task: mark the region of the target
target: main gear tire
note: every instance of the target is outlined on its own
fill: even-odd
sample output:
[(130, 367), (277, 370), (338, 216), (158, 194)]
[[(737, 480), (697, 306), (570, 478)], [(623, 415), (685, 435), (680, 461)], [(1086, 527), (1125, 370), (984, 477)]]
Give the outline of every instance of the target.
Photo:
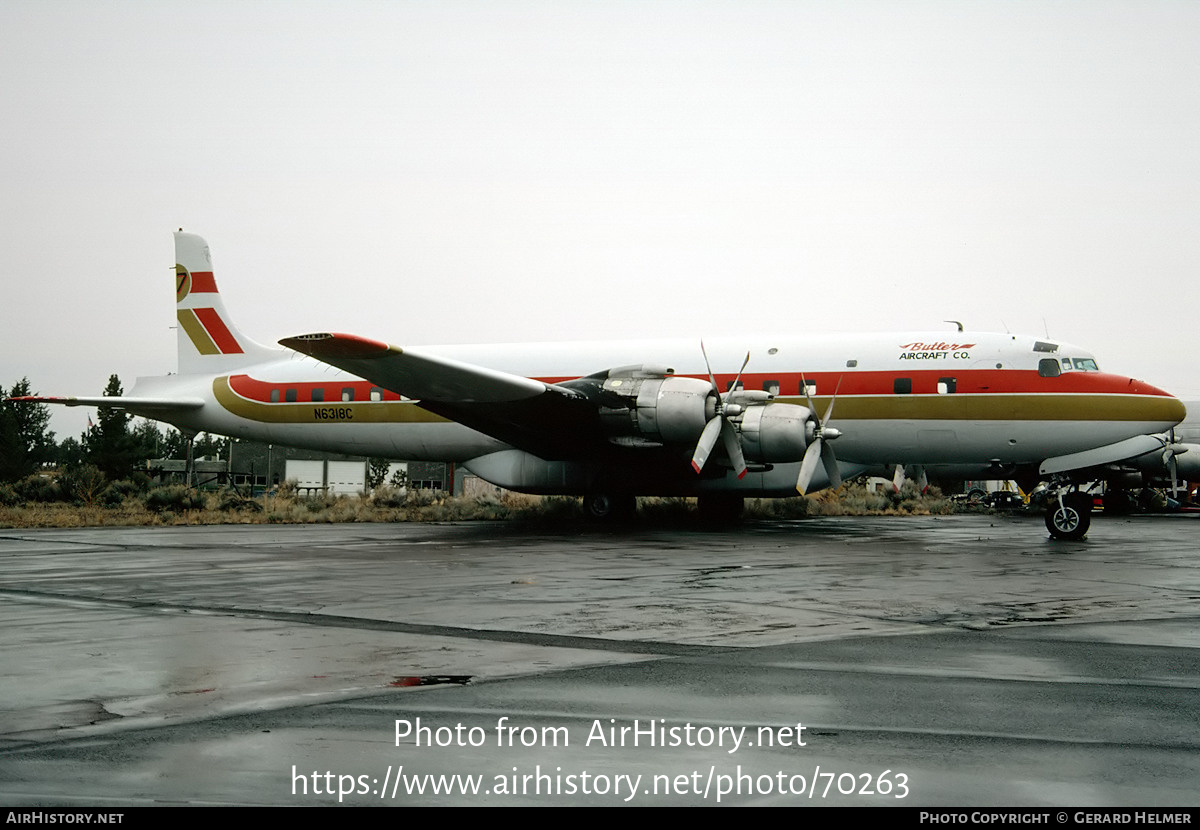
[(606, 523), (626, 522), (631, 521), (636, 513), (636, 497), (631, 494), (615, 493), (592, 493), (583, 498), (583, 508), (585, 516), (592, 521)]

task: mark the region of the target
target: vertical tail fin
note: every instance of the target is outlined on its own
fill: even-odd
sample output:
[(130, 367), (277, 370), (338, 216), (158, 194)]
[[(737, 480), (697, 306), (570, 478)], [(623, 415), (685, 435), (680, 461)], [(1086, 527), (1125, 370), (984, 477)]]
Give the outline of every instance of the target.
[(199, 373), (220, 373), (279, 357), (282, 351), (263, 346), (245, 336), (237, 329), (224, 306), (214, 278), (209, 247), (203, 238), (180, 231), (175, 233), (176, 266), (175, 273), (178, 331), (178, 370), (180, 374)]

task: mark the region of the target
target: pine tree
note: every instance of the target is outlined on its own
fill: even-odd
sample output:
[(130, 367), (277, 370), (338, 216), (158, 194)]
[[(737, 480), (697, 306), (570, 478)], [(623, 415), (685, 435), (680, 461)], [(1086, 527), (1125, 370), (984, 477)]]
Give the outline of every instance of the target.
[(391, 466), (390, 460), (386, 458), (374, 457), (368, 459), (369, 463), (366, 481), (367, 486), (372, 490), (380, 486), (385, 482)]
[[(129, 428), (130, 416), (123, 410), (110, 407), (100, 407), (97, 416), (98, 423), (86, 436), (86, 445), (88, 460), (102, 471), (111, 482), (130, 477), (136, 460), (137, 447)], [(116, 374), (110, 376), (109, 381), (103, 393), (107, 397), (120, 397), (124, 391)]]
[(7, 396), (0, 387), (0, 481), (17, 481), (34, 473), (45, 462), (53, 460), (55, 454), (54, 433), (48, 429), (50, 418), (49, 407), (44, 404), (11, 402), (8, 397), (21, 397), (33, 395), (28, 378), (24, 378), (13, 385)]

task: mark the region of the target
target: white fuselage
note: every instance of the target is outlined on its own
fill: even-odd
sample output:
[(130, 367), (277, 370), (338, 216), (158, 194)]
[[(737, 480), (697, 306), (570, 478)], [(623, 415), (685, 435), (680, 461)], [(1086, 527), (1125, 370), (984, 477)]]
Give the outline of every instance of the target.
[[(838, 462), (850, 472), (883, 464), (1026, 464), (1168, 429), (1184, 417), (1181, 403), (1165, 393), (1139, 381), (1099, 372), (1090, 353), (1076, 347), (1006, 334), (941, 332), (715, 340), (705, 343), (719, 389), (724, 392), (748, 351), (751, 359), (741, 379), (742, 388), (769, 390), (778, 402), (808, 407), (810, 396), (822, 417), (836, 393), (832, 423), (842, 434), (836, 444)], [(480, 432), (429, 413), (413, 402), (327, 365), (289, 351), (272, 350), (279, 357), (217, 374), (186, 374), (140, 379), (131, 395), (153, 397), (177, 396), (203, 398), (203, 407), (171, 418), (184, 429), (369, 456), (459, 462), (502, 485), (539, 492), (573, 492), (587, 488), (596, 470), (561, 459), (547, 463)], [(708, 379), (698, 342), (651, 341), (595, 342), (426, 347), (420, 351), (554, 384), (625, 365), (654, 364), (672, 368), (675, 375)], [(755, 470), (740, 483), (731, 473), (680, 484), (686, 491), (718, 489), (781, 494), (794, 488), (796, 464), (779, 464), (773, 469)], [(679, 446), (681, 457), (690, 454), (691, 446)]]

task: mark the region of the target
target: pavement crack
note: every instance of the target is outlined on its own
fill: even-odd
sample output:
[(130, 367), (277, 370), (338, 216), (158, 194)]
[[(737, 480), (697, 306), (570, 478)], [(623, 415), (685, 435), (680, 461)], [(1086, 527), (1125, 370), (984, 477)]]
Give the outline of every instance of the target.
[(128, 600), (82, 595), (24, 590), (0, 590), (0, 595), (18, 599), (92, 604), (96, 606), (181, 613), (197, 612), (325, 627), (392, 632), (447, 637), (480, 641), (508, 642), (529, 645), (633, 654), (649, 654), (663, 656), (697, 656), (736, 652), (739, 648), (640, 640), (615, 640), (598, 637), (537, 633), (520, 631), (471, 628), (304, 612), (295, 612), (210, 605), (167, 603), (150, 600)]

